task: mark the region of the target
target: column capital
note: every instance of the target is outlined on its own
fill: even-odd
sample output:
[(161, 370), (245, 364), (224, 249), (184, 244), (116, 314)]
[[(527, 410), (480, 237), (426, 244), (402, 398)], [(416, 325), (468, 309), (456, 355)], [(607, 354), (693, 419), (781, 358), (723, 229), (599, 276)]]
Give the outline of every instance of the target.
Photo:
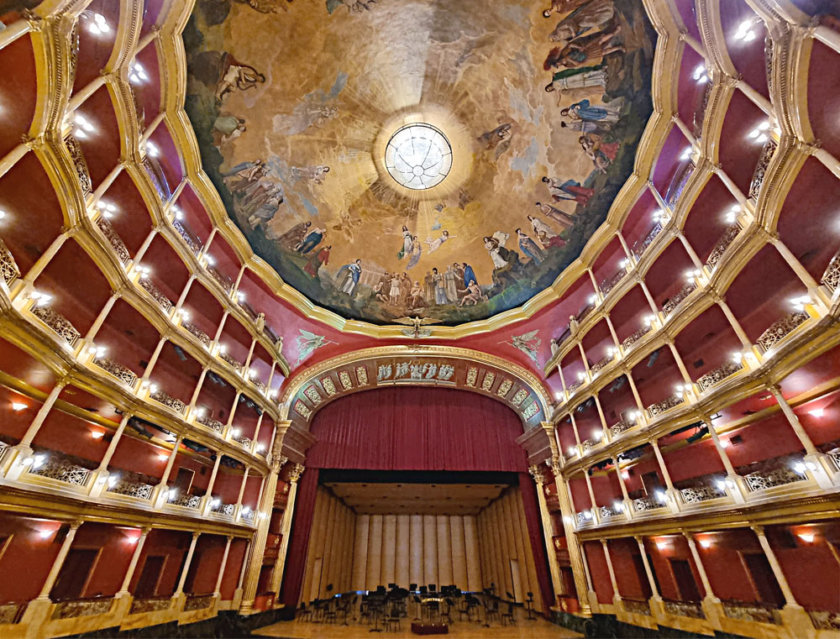
[(529, 467), (529, 473), (532, 477), (538, 486), (542, 486), (545, 482), (545, 477), (542, 471), (538, 465), (534, 465)]
[(305, 469), (304, 465), (298, 464), (294, 464), (291, 469), (289, 477), (289, 481), (292, 483), (297, 483)]

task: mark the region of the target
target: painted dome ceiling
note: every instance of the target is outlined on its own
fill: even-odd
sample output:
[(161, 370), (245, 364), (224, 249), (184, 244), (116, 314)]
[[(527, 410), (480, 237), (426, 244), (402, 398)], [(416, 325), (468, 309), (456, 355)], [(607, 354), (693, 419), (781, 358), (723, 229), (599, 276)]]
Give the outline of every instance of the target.
[(416, 316), (449, 325), (482, 319), (519, 306), (550, 285), (575, 258), (606, 217), (612, 201), (632, 171), (637, 146), (651, 111), (650, 82), (655, 36), (640, 2), (629, 0), (553, 0), (550, 4), (525, 0), (199, 0), (184, 34), (189, 71), (186, 106), (199, 142), (203, 166), (220, 193), (229, 214), (254, 249), (288, 283), (317, 304), (346, 317), (381, 324)]

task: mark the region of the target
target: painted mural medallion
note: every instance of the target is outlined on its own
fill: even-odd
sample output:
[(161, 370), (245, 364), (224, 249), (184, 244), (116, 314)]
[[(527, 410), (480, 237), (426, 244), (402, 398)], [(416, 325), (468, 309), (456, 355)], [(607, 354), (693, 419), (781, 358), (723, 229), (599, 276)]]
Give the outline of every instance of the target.
[(189, 77), (185, 107), (197, 136), (204, 169), (215, 185), (231, 217), (256, 252), (288, 283), (319, 305), (348, 318), (386, 324), (411, 316), (451, 325), (486, 318), (521, 305), (554, 282), (604, 221), (615, 196), (632, 173), (637, 146), (652, 110), (650, 89), (655, 34), (638, 0), (321, 0), (198, 0), (184, 35)]

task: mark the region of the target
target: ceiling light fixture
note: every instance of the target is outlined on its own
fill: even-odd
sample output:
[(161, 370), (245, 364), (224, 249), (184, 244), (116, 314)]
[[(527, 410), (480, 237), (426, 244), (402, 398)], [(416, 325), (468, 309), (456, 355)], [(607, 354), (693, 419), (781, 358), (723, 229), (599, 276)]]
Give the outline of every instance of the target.
[(448, 175), (452, 165), (452, 148), (445, 135), (437, 128), (425, 123), (418, 123), (404, 126), (396, 131), (386, 145), (385, 154), (385, 167), (393, 179), (402, 186), (414, 190), (425, 190), (440, 184)]

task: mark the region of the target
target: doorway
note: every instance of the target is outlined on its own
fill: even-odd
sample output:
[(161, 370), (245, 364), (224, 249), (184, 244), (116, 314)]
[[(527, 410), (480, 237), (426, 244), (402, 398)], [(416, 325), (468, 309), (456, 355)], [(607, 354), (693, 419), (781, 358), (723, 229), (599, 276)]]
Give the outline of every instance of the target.
[(700, 601), (702, 598), (696, 582), (694, 576), (690, 563), (686, 560), (682, 559), (675, 559), (671, 558), (669, 560), (681, 601), (694, 602)]
[(785, 603), (784, 596), (777, 582), (774, 574), (765, 554), (761, 553), (742, 553), (741, 558), (751, 582), (755, 593), (759, 601), (774, 605), (780, 609)]
[(71, 548), (67, 555), (54, 585), (50, 593), (50, 599), (57, 602), (83, 598), (85, 589), (99, 554), (100, 549), (93, 549)]
[(159, 555), (147, 557), (142, 570), (133, 594), (135, 598), (147, 598), (156, 597), (158, 585), (165, 561), (165, 556)]

